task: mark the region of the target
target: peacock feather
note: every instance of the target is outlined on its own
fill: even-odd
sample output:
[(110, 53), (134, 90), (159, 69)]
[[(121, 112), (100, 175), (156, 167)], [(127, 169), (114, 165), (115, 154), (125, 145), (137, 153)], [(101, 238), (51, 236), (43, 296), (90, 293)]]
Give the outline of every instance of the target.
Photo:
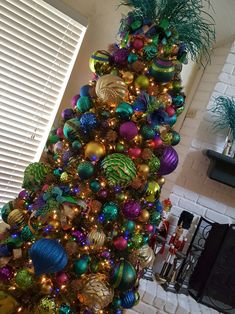
[(233, 136), (233, 139), (235, 139), (235, 100), (232, 98), (224, 96), (220, 96), (215, 99), (212, 109), (211, 107), (211, 112), (213, 112), (217, 118), (213, 123), (213, 128), (216, 130), (226, 129), (231, 128)]
[(133, 14), (136, 16), (142, 15), (142, 19), (147, 19), (159, 23), (164, 20), (169, 22), (169, 28), (177, 30), (178, 41), (184, 43), (188, 52), (190, 53), (192, 60), (202, 63), (202, 59), (205, 59), (204, 63), (210, 59), (210, 51), (215, 40), (215, 30), (213, 17), (209, 13), (205, 11), (204, 7), (205, 1), (210, 7), (210, 0), (201, 1), (203, 0), (121, 0), (121, 5), (129, 6), (134, 8)]

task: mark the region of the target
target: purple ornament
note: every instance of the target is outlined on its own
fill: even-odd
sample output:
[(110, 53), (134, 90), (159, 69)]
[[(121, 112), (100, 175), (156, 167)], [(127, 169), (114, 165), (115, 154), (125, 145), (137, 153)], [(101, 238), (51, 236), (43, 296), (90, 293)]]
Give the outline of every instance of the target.
[(121, 65), (125, 63), (127, 60), (129, 53), (128, 49), (124, 48), (120, 48), (122, 49), (118, 49), (117, 52), (116, 50), (113, 56), (114, 57), (114, 61), (119, 64)]
[(125, 139), (128, 140), (132, 140), (138, 133), (138, 129), (135, 123), (130, 121), (131, 122), (126, 122), (122, 124), (121, 125), (119, 131), (120, 135)]
[(21, 199), (27, 199), (29, 195), (27, 190), (23, 190), (19, 193), (18, 197)]
[(128, 200), (128, 201), (124, 203), (122, 210), (124, 216), (128, 219), (135, 219), (139, 216), (141, 211), (141, 207), (139, 203), (133, 200)]
[(73, 107), (74, 109), (76, 106), (77, 102), (80, 97), (79, 93), (78, 95), (73, 96), (71, 100), (71, 104)]
[(160, 159), (160, 168), (158, 172), (158, 174), (162, 175), (166, 175), (169, 174), (175, 170), (178, 164), (178, 155), (174, 148), (170, 146), (166, 146)]
[(74, 112), (72, 108), (68, 108), (64, 109), (61, 115), (62, 115), (62, 117), (65, 121), (70, 119), (74, 117)]
[(0, 269), (0, 281), (9, 281), (14, 277), (14, 273), (12, 268), (9, 266), (5, 266), (1, 268)]
[(69, 160), (72, 156), (72, 152), (68, 150), (69, 151), (64, 151), (62, 155), (62, 161), (66, 164), (67, 164)]

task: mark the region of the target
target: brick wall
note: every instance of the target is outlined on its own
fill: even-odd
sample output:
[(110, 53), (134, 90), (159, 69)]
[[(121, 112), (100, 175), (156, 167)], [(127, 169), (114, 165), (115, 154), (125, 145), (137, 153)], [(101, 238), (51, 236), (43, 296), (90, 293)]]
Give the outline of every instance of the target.
[(235, 189), (212, 180), (207, 177), (207, 172), (209, 161), (207, 157), (203, 155), (203, 149), (211, 149), (222, 153), (224, 143), (226, 136), (226, 131), (217, 133), (212, 130), (212, 125), (213, 117), (209, 110), (212, 104), (214, 97), (221, 95), (235, 96), (235, 43), (230, 43), (213, 51), (211, 59), (211, 64), (206, 67), (196, 90), (180, 132), (182, 138), (181, 142), (176, 148), (180, 158), (180, 162), (176, 171), (167, 177), (163, 194), (166, 198), (170, 193), (170, 198), (173, 204), (171, 215), (171, 232), (174, 230), (178, 217), (183, 210), (187, 210), (198, 216), (203, 216), (210, 220), (220, 223), (235, 223)]

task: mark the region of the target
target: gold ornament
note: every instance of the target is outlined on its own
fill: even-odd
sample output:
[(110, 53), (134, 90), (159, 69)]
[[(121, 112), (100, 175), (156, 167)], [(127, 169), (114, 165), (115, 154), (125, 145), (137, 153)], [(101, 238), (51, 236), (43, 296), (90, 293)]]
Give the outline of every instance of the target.
[(99, 231), (95, 229), (93, 229), (88, 235), (88, 239), (90, 243), (90, 245), (97, 249), (103, 246), (106, 237), (104, 232), (103, 231)]
[(156, 181), (149, 181), (147, 185), (147, 189), (145, 193), (146, 197), (145, 195), (145, 200), (149, 202), (154, 202), (157, 198), (158, 200), (158, 197), (160, 193), (161, 189), (159, 185)]
[(140, 248), (134, 251), (133, 252), (129, 257), (130, 262), (134, 265), (136, 266), (138, 263), (141, 268), (151, 267), (153, 263), (155, 256), (153, 251), (151, 247), (148, 246), (150, 245), (145, 244)]
[(157, 181), (160, 186), (164, 185), (165, 183), (165, 179), (166, 178), (162, 177), (157, 180), (159, 181)]
[(7, 223), (12, 227), (13, 226), (15, 226), (19, 228), (23, 226), (25, 223), (25, 218), (22, 212), (18, 209), (14, 209), (14, 210), (10, 212), (7, 219)]
[(143, 222), (147, 222), (149, 219), (150, 215), (148, 210), (145, 209), (144, 208), (141, 212), (139, 217), (138, 218), (139, 221)]
[(99, 159), (105, 155), (106, 151), (105, 146), (101, 143), (93, 141), (90, 141), (85, 147), (85, 157), (91, 159), (92, 161), (95, 156), (97, 158), (95, 159)]
[(122, 78), (126, 84), (131, 84), (133, 82), (134, 78), (134, 76), (132, 72), (128, 71), (126, 72), (124, 72), (122, 76)]
[(68, 182), (69, 178), (69, 176), (67, 172), (63, 172), (60, 177), (60, 181), (63, 182)]
[(149, 166), (146, 164), (140, 164), (138, 167), (138, 171), (141, 176), (147, 177), (149, 173)]
[(114, 294), (113, 290), (109, 285), (109, 284), (106, 280), (106, 276), (98, 273), (99, 274), (91, 274), (86, 276), (86, 278), (81, 286), (81, 290), (79, 291), (78, 296), (79, 301), (90, 308), (91, 308), (94, 313), (98, 313), (103, 309), (108, 306), (108, 304), (112, 302)]
[(11, 314), (16, 313), (17, 306), (17, 302), (13, 296), (12, 296), (8, 293), (4, 291), (0, 291), (0, 310), (1, 314)]
[(44, 275), (41, 279), (41, 292), (44, 294), (51, 294), (51, 293), (53, 290), (53, 284), (51, 279), (50, 278), (46, 278)]
[(111, 74), (106, 74), (108, 75), (104, 75), (99, 78), (96, 84), (96, 93), (99, 99), (100, 99), (105, 102), (110, 102), (115, 104), (121, 102), (127, 95), (127, 88), (123, 80), (119, 77)]

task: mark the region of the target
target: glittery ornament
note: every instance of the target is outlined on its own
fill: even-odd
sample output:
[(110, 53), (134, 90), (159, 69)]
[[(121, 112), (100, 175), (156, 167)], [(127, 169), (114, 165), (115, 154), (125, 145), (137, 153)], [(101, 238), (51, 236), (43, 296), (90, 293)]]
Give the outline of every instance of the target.
[(143, 236), (140, 234), (134, 234), (134, 236), (132, 238), (132, 242), (135, 249), (136, 249), (142, 246), (143, 242)]
[(23, 212), (18, 209), (13, 209), (9, 214), (7, 219), (7, 223), (12, 227), (14, 228), (18, 228), (22, 227), (25, 223), (25, 218)]
[(122, 123), (119, 129), (119, 132), (121, 136), (122, 137), (126, 140), (132, 140), (138, 133), (138, 129), (135, 123), (131, 121), (130, 122), (126, 122)]
[(152, 127), (148, 125), (144, 125), (143, 127), (142, 125), (141, 132), (140, 130), (142, 136), (143, 136), (144, 139), (149, 140), (154, 138), (156, 134), (156, 132), (153, 127)]
[(150, 173), (153, 175), (157, 173), (160, 167), (160, 161), (158, 157), (154, 156), (149, 160), (148, 166), (149, 166)]
[(123, 204), (122, 211), (124, 216), (128, 219), (136, 219), (139, 215), (141, 211), (141, 207), (140, 204), (136, 201), (132, 200), (128, 200)]
[(109, 203), (105, 203), (102, 208), (102, 212), (106, 220), (111, 221), (117, 219), (118, 214), (119, 210), (117, 204), (116, 204), (113, 202), (107, 202)]
[(135, 265), (137, 265), (137, 264), (142, 268), (151, 267), (154, 261), (155, 256), (153, 251), (149, 246), (148, 244), (145, 244), (138, 249), (134, 251), (133, 252), (129, 257), (130, 261)]
[(105, 102), (118, 103), (124, 100), (124, 99), (127, 94), (127, 88), (123, 80), (119, 77), (114, 75), (109, 74), (103, 76), (99, 78), (96, 84), (96, 93), (98, 97), (99, 98), (103, 101)]
[(111, 275), (111, 282), (114, 288), (119, 290), (120, 291), (126, 291), (130, 289), (134, 286), (136, 279), (136, 272), (132, 264), (126, 260), (122, 259), (115, 265), (114, 266), (113, 271)]
[(56, 312), (56, 303), (54, 298), (49, 297), (45, 297), (41, 299), (38, 305), (38, 313), (36, 314), (55, 314)]
[(0, 268), (0, 281), (5, 282), (10, 281), (14, 276), (14, 272), (12, 268), (9, 266), (7, 265)]
[(133, 180), (136, 175), (136, 168), (134, 163), (131, 158), (123, 154), (118, 153), (114, 153), (109, 155), (105, 157), (101, 164), (101, 166), (104, 170), (105, 177), (106, 177), (109, 185), (113, 185), (114, 186), (118, 185), (123, 186), (127, 186)]
[(33, 277), (31, 273), (26, 269), (22, 269), (17, 272), (15, 279), (16, 284), (23, 290), (26, 290), (30, 288), (33, 284)]
[(104, 232), (103, 231), (99, 231), (99, 230), (94, 229), (90, 231), (88, 235), (88, 238), (90, 245), (96, 249), (98, 249), (103, 246), (103, 245), (105, 241), (106, 236)]
[(108, 281), (107, 283), (106, 278), (104, 275), (100, 274), (91, 274), (85, 277), (85, 279), (78, 294), (78, 298), (81, 303), (91, 308), (94, 313), (98, 313), (98, 312), (106, 307), (112, 302), (114, 293), (112, 288), (110, 287)]
[(59, 314), (72, 314), (72, 311), (70, 306), (66, 304), (62, 304), (59, 309)]
[(161, 220), (161, 214), (157, 211), (153, 211), (150, 215), (150, 223), (154, 225), (158, 225)]
[(116, 50), (113, 55), (113, 56), (115, 63), (119, 64), (120, 65), (124, 65), (126, 63), (129, 51), (125, 48), (121, 48), (121, 49)]
[(94, 113), (88, 112), (89, 113), (84, 113), (80, 118), (79, 123), (80, 121), (80, 127), (82, 132), (86, 134), (86, 133), (90, 133), (93, 130), (98, 126), (98, 121), (96, 115)]
[(45, 181), (47, 174), (48, 176), (49, 171), (49, 167), (40, 162), (34, 162), (36, 163), (32, 163), (27, 166), (24, 172), (24, 178), (22, 187), (30, 191), (35, 191), (39, 189), (43, 184)]

